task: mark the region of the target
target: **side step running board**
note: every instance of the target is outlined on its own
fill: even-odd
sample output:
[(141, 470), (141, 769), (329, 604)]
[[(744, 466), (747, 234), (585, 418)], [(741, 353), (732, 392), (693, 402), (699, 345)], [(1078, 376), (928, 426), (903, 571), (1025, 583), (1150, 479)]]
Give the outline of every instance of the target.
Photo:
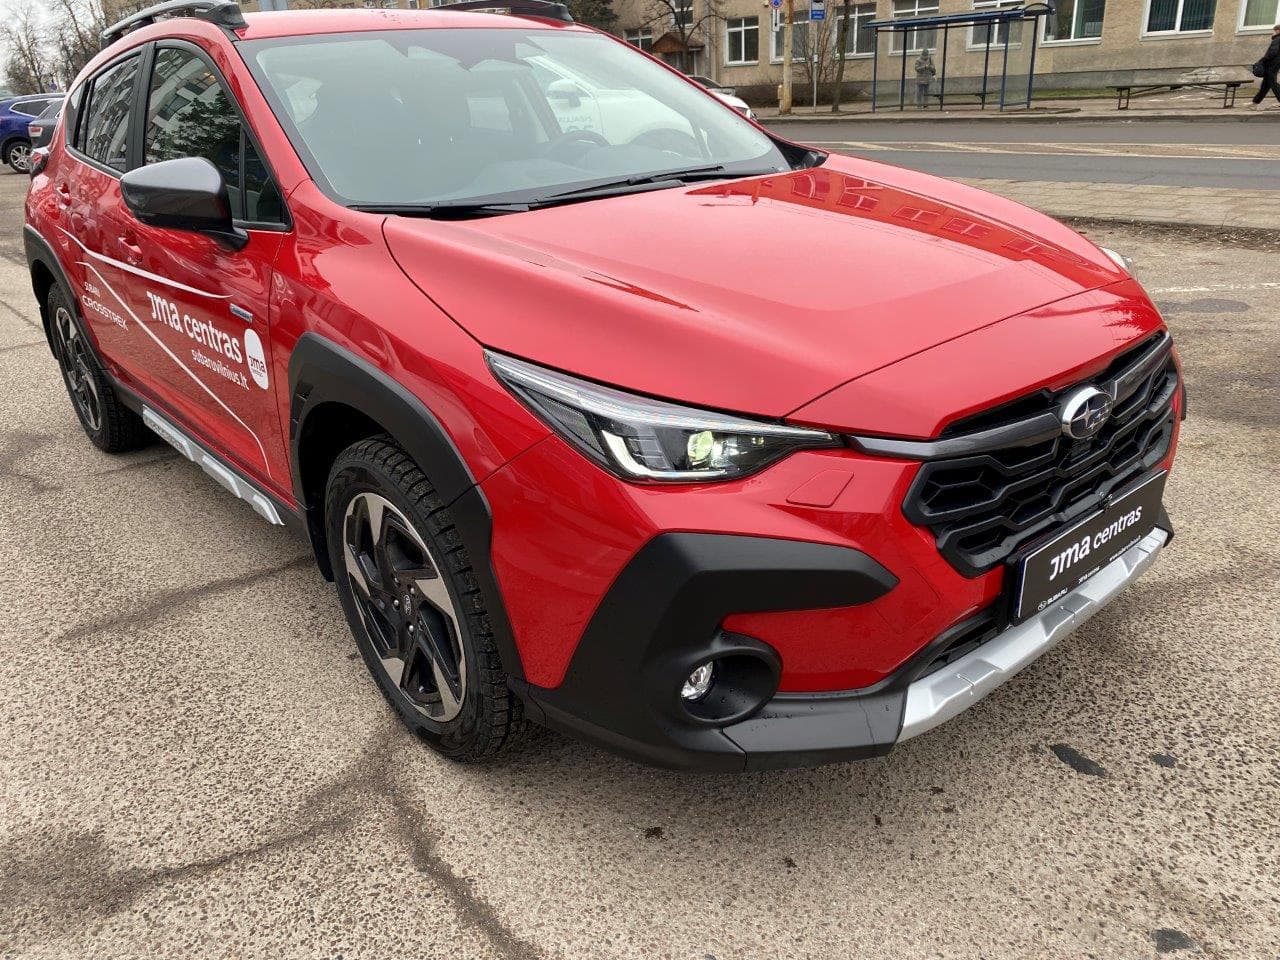
[(205, 472), (233, 495), (249, 504), (254, 511), (270, 523), (283, 526), (284, 522), (271, 499), (238, 472), (208, 451), (174, 425), (147, 406), (143, 405), (142, 416), (145, 425), (189, 460), (201, 467)]

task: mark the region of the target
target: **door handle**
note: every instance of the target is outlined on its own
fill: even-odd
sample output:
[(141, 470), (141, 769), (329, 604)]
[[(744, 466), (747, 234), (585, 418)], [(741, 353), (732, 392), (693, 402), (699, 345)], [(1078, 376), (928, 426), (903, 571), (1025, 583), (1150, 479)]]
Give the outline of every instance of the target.
[(132, 238), (125, 236), (119, 236), (118, 241), (129, 256), (132, 263), (136, 265), (142, 261), (142, 249), (134, 242)]

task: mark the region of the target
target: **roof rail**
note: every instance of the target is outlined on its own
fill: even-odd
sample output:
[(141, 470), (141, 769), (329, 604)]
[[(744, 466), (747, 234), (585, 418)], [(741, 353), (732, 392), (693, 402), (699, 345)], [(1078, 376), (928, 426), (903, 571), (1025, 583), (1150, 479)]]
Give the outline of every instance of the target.
[(208, 21), (229, 30), (241, 28), (247, 25), (239, 5), (233, 0), (166, 0), (123, 19), (104, 30), (101, 35), (104, 48), (133, 30), (153, 23), (160, 19), (178, 16), (189, 16)]
[(575, 22), (566, 4), (552, 0), (510, 0), (506, 2), (499, 0), (457, 0), (459, 1), (428, 8), (432, 12), (441, 10), (458, 11), (487, 12), (517, 16), (530, 16), (570, 23)]

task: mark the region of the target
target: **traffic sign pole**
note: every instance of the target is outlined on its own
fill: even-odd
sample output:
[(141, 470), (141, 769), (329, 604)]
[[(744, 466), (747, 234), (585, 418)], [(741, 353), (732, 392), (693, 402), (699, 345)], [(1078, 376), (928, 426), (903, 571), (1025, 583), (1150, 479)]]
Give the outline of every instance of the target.
[(785, 115), (790, 114), (792, 110), (792, 59), (794, 0), (784, 0), (783, 9), (783, 63), (782, 94), (779, 107), (779, 115)]

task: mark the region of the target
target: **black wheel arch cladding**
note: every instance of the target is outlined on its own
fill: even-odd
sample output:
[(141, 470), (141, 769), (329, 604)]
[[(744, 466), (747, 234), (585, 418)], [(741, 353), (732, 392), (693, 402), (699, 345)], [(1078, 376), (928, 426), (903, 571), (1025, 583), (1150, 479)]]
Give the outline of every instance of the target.
[[(24, 247), (31, 275), (32, 289), (38, 305), (47, 342), (52, 355), (57, 356), (53, 339), (47, 305), (48, 293), (52, 285), (59, 285), (66, 291), (71, 303), (78, 313), (78, 304), (73, 287), (51, 246), (35, 228), (28, 224), (24, 228)], [(81, 323), (81, 329), (100, 364), (101, 360), (92, 333), (87, 324)], [(40, 270), (45, 272), (52, 278), (52, 284), (41, 287)]]
[(304, 450), (310, 438), (308, 419), (328, 403), (356, 410), (391, 436), (427, 475), (444, 504), (452, 509), (459, 535), (468, 552), (489, 613), (492, 632), (508, 676), (517, 680), (524, 677), (521, 662), (491, 561), (492, 514), (485, 497), (451, 438), (429, 408), (404, 386), (366, 360), (312, 331), (298, 339), (289, 360), (290, 413), (289, 438), (294, 494), (303, 511), (317, 562), (327, 578), (332, 579), (333, 572), (326, 546), (323, 484), (318, 492), (307, 485), (304, 473)]

